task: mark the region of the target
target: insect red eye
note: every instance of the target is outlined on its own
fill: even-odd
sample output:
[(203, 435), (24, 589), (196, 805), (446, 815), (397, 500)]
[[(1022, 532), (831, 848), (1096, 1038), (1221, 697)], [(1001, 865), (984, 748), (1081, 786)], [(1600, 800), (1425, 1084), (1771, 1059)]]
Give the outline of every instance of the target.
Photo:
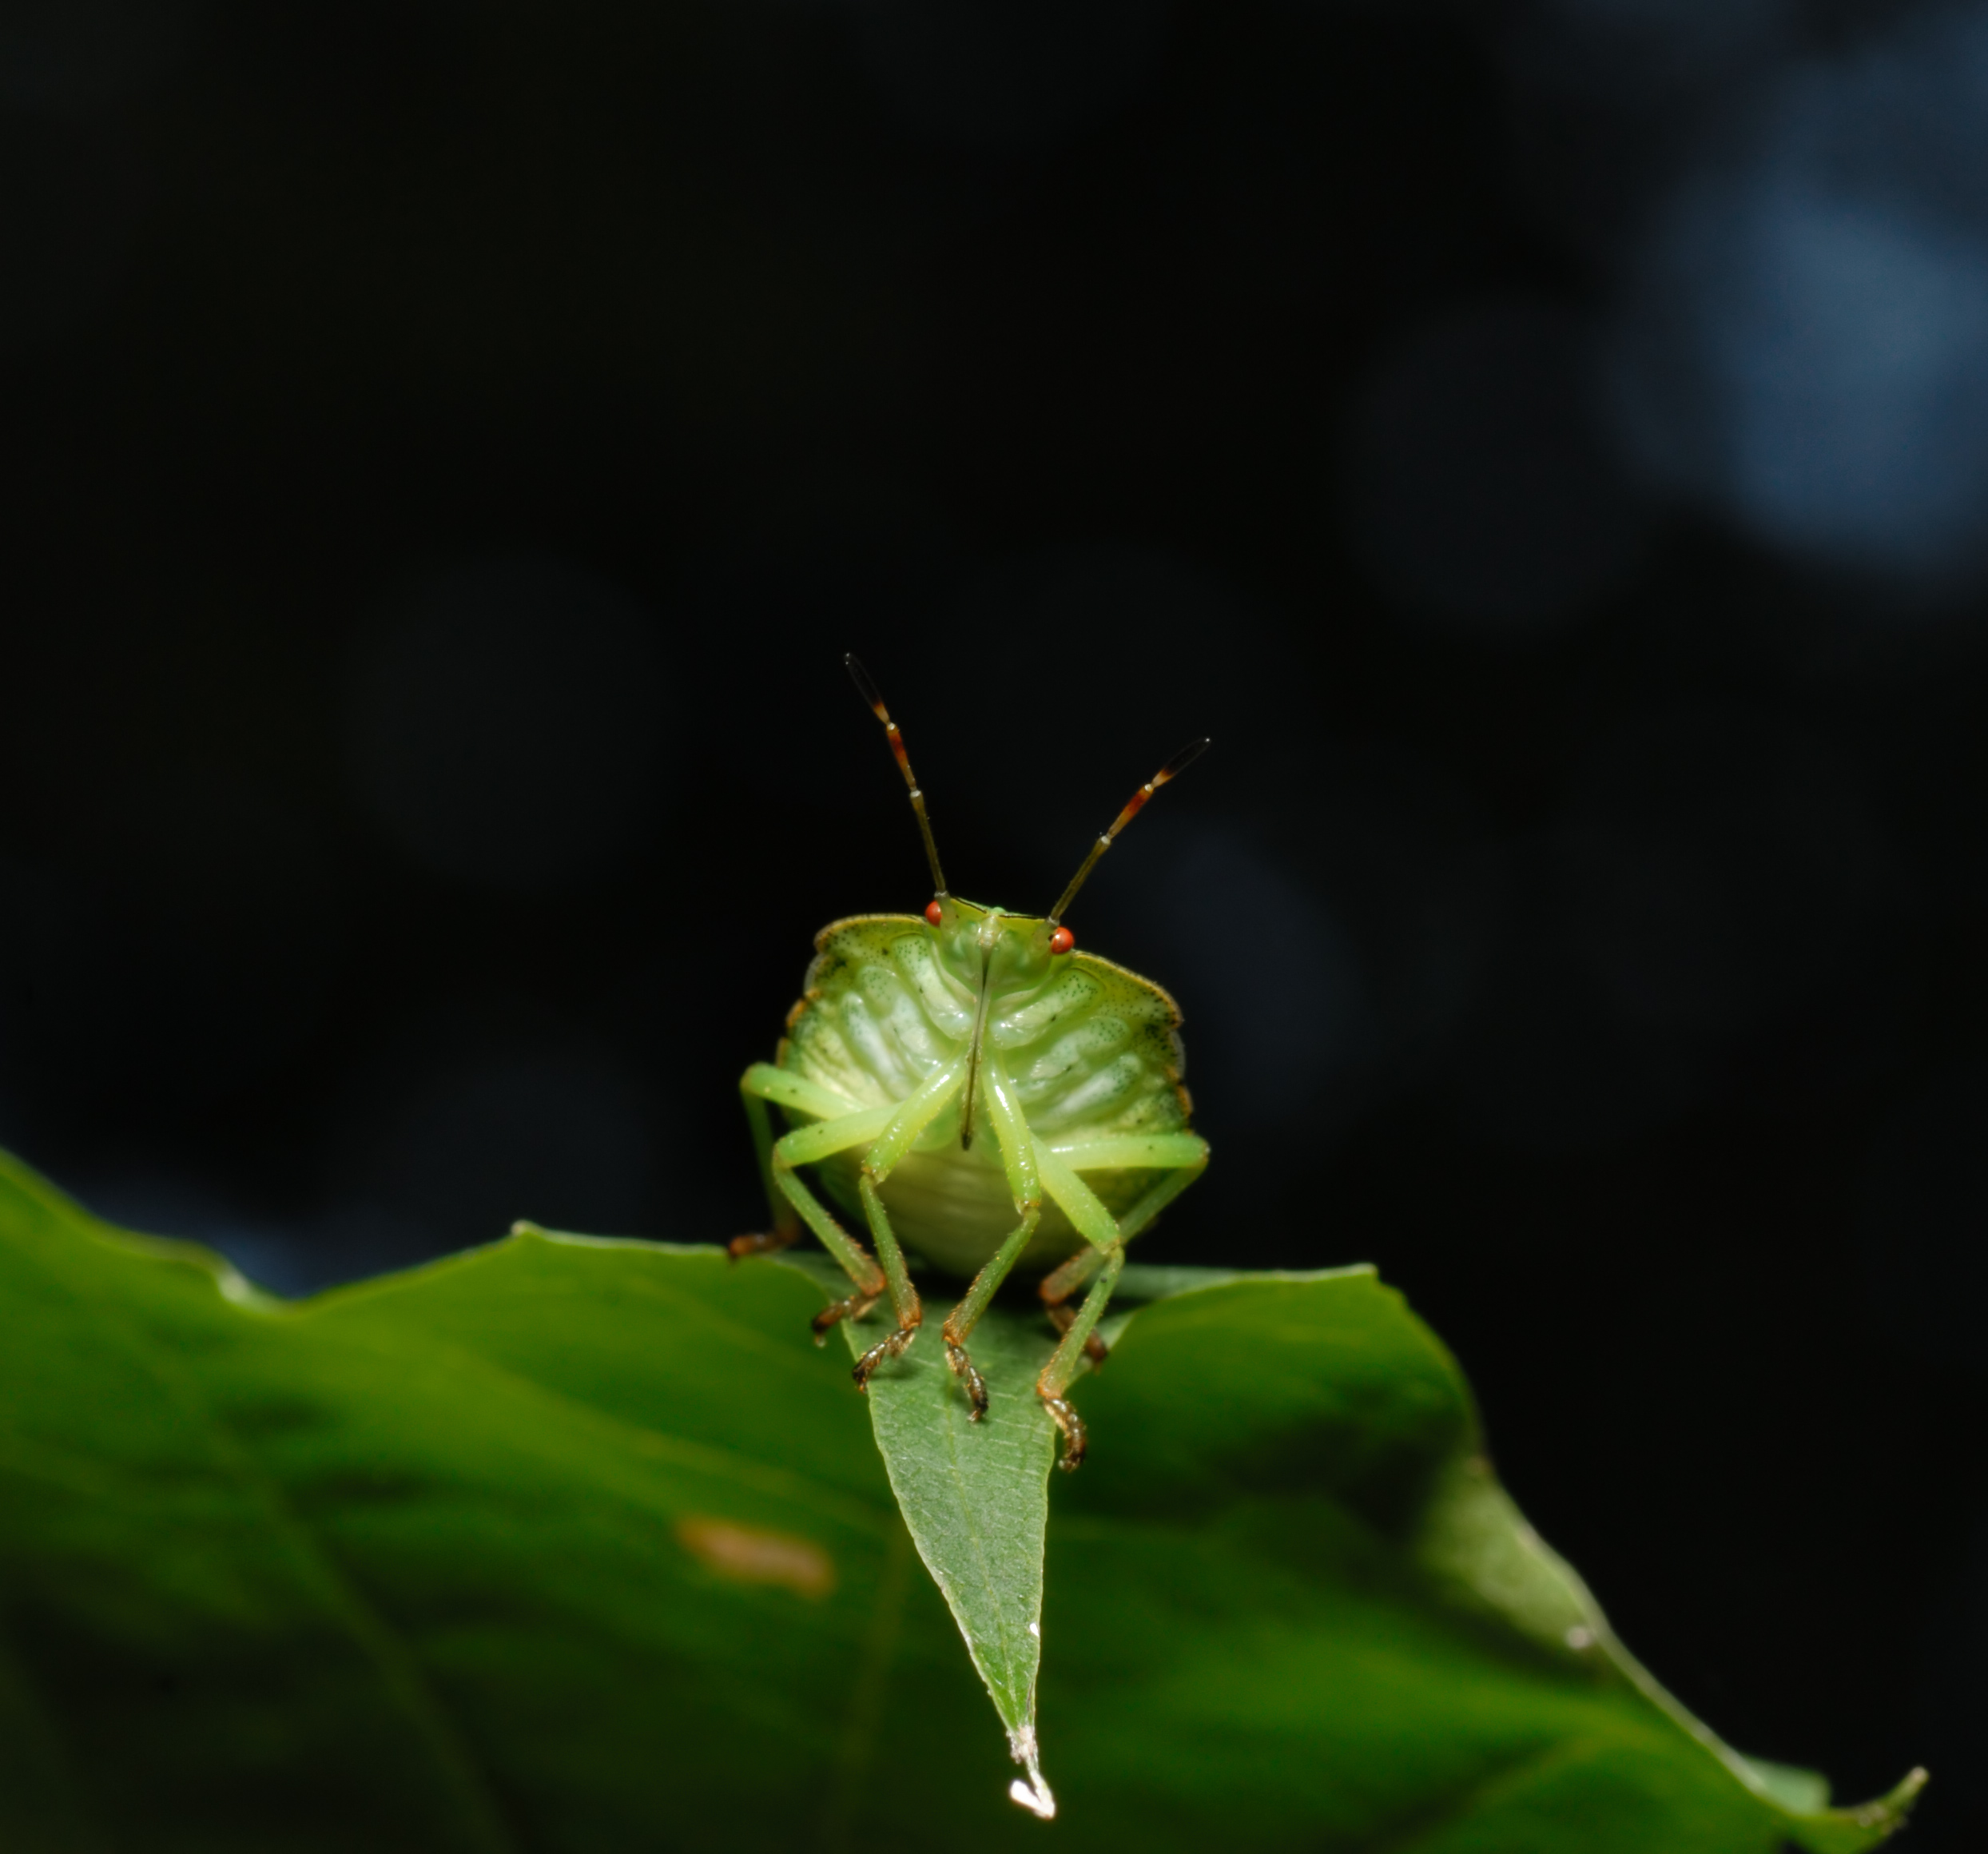
[(936, 899), (928, 904), (924, 911), (924, 917), (929, 924), (936, 929), (942, 924), (943, 913), (940, 903)]
[(1049, 948), (1052, 954), (1060, 955), (1069, 953), (1074, 946), (1074, 935), (1068, 928), (1060, 925), (1052, 933), (1049, 941)]

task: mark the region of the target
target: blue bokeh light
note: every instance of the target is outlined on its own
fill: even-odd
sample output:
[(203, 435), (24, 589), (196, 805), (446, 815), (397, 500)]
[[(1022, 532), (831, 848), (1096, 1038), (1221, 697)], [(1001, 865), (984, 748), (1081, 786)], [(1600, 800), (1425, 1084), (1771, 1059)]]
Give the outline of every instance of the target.
[(1632, 288), (1612, 368), (1614, 420), (1627, 453), (1647, 475), (1684, 496), (1712, 506), (1769, 547), (1820, 563), (1929, 582), (1966, 579), (1988, 561), (1988, 18), (1971, 11), (1910, 28), (1852, 54), (1794, 68), (1777, 80), (1732, 149), (1700, 161), (1658, 211)]

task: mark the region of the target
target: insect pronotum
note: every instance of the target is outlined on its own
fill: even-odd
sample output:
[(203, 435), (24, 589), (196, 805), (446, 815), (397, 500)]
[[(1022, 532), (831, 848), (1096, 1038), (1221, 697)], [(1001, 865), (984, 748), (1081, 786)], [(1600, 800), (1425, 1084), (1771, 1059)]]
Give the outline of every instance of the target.
[[(954, 897), (947, 889), (924, 802), (900, 731), (868, 674), (853, 655), (847, 667), (881, 723), (906, 782), (932, 873), (935, 895), (921, 915), (855, 916), (825, 927), (774, 1061), (751, 1066), (740, 1084), (771, 1211), (772, 1229), (733, 1240), (734, 1257), (785, 1248), (810, 1228), (847, 1272), (854, 1291), (815, 1317), (817, 1340), (841, 1319), (860, 1320), (888, 1293), (895, 1325), (854, 1366), (857, 1387), (913, 1343), (924, 1318), (905, 1251), (972, 1283), (942, 1327), (946, 1356), (978, 1420), (988, 1407), (988, 1389), (968, 1350), (973, 1329), (1004, 1279), (1018, 1266), (1043, 1272), (1038, 1292), (1061, 1338), (1035, 1388), (1064, 1438), (1059, 1466), (1075, 1470), (1086, 1454), (1086, 1429), (1065, 1395), (1083, 1355), (1104, 1355), (1094, 1331), (1123, 1264), (1124, 1247), (1206, 1168), (1207, 1146), (1191, 1129), (1176, 1005), (1164, 989), (1127, 969), (1076, 949), (1063, 917), (1100, 857), (1154, 794), (1202, 753), (1205, 738), (1183, 750), (1132, 795), (1045, 917), (1017, 914)], [(835, 1205), (868, 1227), (875, 1255), (852, 1237), (802, 1175), (812, 1167)], [(768, 1108), (779, 1108), (789, 1128), (776, 1138)]]

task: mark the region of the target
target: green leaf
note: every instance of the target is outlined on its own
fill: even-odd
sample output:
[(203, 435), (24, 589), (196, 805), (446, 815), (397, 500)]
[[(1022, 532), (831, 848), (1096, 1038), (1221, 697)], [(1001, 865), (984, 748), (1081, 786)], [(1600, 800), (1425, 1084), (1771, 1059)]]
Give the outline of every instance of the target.
[[(915, 1555), (869, 1431), (916, 1411), (909, 1372), (857, 1397), (841, 1358), (808, 1340), (820, 1290), (797, 1270), (693, 1250), (532, 1235), (296, 1306), (268, 1300), (204, 1251), (107, 1231), (17, 1166), (0, 1164), (0, 1846), (30, 1854), (323, 1850), (836, 1849), (941, 1834), (957, 1850), (1138, 1837), (1159, 1854), (1211, 1842), (1260, 1848), (1767, 1854), (1785, 1839), (1827, 1854), (1871, 1847), (1895, 1824), (1904, 1799), (1831, 1815), (1788, 1774), (1747, 1766), (1682, 1717), (1614, 1647), (1587, 1596), (1518, 1521), (1486, 1472), (1454, 1365), (1393, 1295), (1363, 1274), (1196, 1285), (1123, 1321), (1111, 1364), (1079, 1390), (1095, 1442), (1082, 1474), (1056, 1478), (1041, 1613), (1040, 1710), (1064, 1819), (1046, 1829), (1004, 1799), (1010, 1764), (952, 1617)], [(936, 1554), (952, 1589), (993, 1593), (978, 1652), (1008, 1710), (1024, 1719), (1036, 1673), (1026, 1570), (1005, 1562), (1029, 1526), (1009, 1514)], [(998, 1395), (1025, 1398), (1037, 1327), (1000, 1311), (978, 1355)], [(998, 1499), (998, 1474), (971, 1452), (1000, 1432), (966, 1429), (945, 1500)], [(1013, 1478), (1040, 1490), (1047, 1446)]]
[[(1064, 1505), (1175, 1534), (1177, 1562), (1223, 1550), (1217, 1538), (1240, 1526), (1257, 1546), (1230, 1567), (1236, 1589), (1262, 1588), (1262, 1546), (1287, 1558), (1296, 1540), (1307, 1584), (1336, 1593), (1339, 1630), (1353, 1590), (1375, 1601), (1375, 1648), (1391, 1633), (1421, 1646), (1409, 1615), (1390, 1629), (1370, 1579), (1413, 1609), (1488, 1627), (1527, 1661), (1559, 1668), (1611, 1709), (1585, 1727), (1595, 1742), (1555, 1733), (1548, 1752), (1507, 1767), (1496, 1737), (1515, 1722), (1495, 1704), (1483, 1719), (1495, 1788), (1476, 1781), (1469, 1732), (1457, 1721), (1446, 1745), (1465, 1801), (1441, 1834), (1432, 1822), (1413, 1845), (1483, 1844), (1487, 1824), (1512, 1812), (1561, 1820), (1560, 1842), (1542, 1821), (1526, 1831), (1527, 1847), (1592, 1848), (1596, 1788), (1622, 1785), (1612, 1811), (1647, 1834), (1659, 1816), (1636, 1765), (1659, 1742), (1705, 1795), (1663, 1832), (1713, 1847), (1726, 1814), (1735, 1846), (1760, 1845), (1762, 1818), (1819, 1854), (1871, 1846), (1895, 1825), (1923, 1779), (1916, 1772), (1891, 1797), (1859, 1812), (1829, 1812), (1827, 1784), (1811, 1773), (1741, 1758), (1685, 1712), (1622, 1647), (1579, 1578), (1534, 1534), (1493, 1479), (1465, 1387), (1450, 1357), (1366, 1267), (1290, 1276), (1131, 1267), (1123, 1280), (1124, 1301), (1171, 1302), (1139, 1317), (1122, 1311), (1107, 1330), (1123, 1348), (1110, 1380), (1083, 1398), (1101, 1417), (1104, 1472), (1088, 1467)], [(1056, 1339), (1040, 1316), (994, 1309), (976, 1333), (974, 1348), (992, 1396), (979, 1426), (936, 1351), (911, 1351), (870, 1380), (873, 1429), (914, 1541), (948, 1603), (1029, 1780), (1012, 1793), (1041, 1813), (1054, 1812), (1041, 1772), (1035, 1694), (1040, 1650), (1047, 1489), (1056, 1434), (1032, 1389)], [(1191, 1792), (1159, 1801), (1135, 1754), (1146, 1734), (1134, 1728), (1107, 1764), (1139, 1776), (1139, 1792), (1115, 1798), (1118, 1816), (1162, 1839), (1195, 1803)], [(1175, 1665), (1191, 1637), (1134, 1612), (1118, 1618), (1127, 1640), (1168, 1641), (1162, 1658)], [(824, 1259), (795, 1259), (833, 1298), (847, 1290)], [(1124, 1609), (1129, 1590), (1095, 1590), (1091, 1618)], [(845, 1328), (852, 1357), (871, 1343), (868, 1330)], [(1086, 1717), (1109, 1716), (1118, 1700), (1100, 1693)], [(1211, 1665), (1203, 1691), (1223, 1694), (1223, 1668)], [(1305, 1746), (1294, 1742), (1290, 1767), (1309, 1778)], [(1095, 1562), (1109, 1530), (1086, 1542), (1084, 1564)], [(1227, 1804), (1208, 1834), (1237, 1825)], [(1351, 1712), (1370, 1703), (1355, 1681)], [(1390, 1670), (1413, 1692), (1413, 1670)], [(1430, 1672), (1456, 1657), (1429, 1656)]]
[[(1064, 1605), (1111, 1608), (1113, 1709), (1084, 1705), (1082, 1720), (1110, 1719), (1108, 1743), (1079, 1733), (1063, 1755), (1108, 1770), (1162, 1734), (1178, 1750), (1111, 1797), (1123, 1820), (1179, 1835), (1245, 1728), (1259, 1777), (1248, 1802), (1266, 1844), (1298, 1829), (1431, 1854), (1513, 1847), (1545, 1854), (1598, 1849), (1774, 1849), (1785, 1838), (1823, 1854), (1872, 1847), (1895, 1829), (1925, 1778), (1915, 1772), (1890, 1796), (1855, 1811), (1825, 1810), (1826, 1785), (1795, 1803), (1795, 1772), (1767, 1778), (1685, 1713), (1620, 1646), (1585, 1588), (1527, 1525), (1493, 1478), (1466, 1387), (1448, 1352), (1368, 1269), (1313, 1275), (1215, 1277), (1137, 1315), (1083, 1402), (1094, 1452), (1060, 1512), (1049, 1562), (1051, 1644)], [(1330, 1780), (1321, 1782), (1321, 1744), (1330, 1745)], [(1052, 1709), (1044, 1736), (1057, 1742), (1060, 1714)]]
[[(1012, 1753), (1027, 1774), (1010, 1785), (1012, 1799), (1047, 1819), (1056, 1808), (1038, 1759), (1036, 1704), (1049, 1479), (1057, 1445), (1056, 1428), (1034, 1393), (1034, 1383), (1056, 1343), (1053, 1331), (995, 1310), (978, 1328), (971, 1349), (988, 1386), (989, 1408), (977, 1424), (938, 1347), (936, 1334), (873, 1375), (867, 1392), (875, 1436), (901, 1510), (920, 1557), (948, 1603), (1008, 1735)], [(803, 1254), (782, 1261), (821, 1283), (830, 1299), (847, 1293), (847, 1284), (828, 1257)], [(845, 1323), (842, 1327), (850, 1357), (858, 1357), (875, 1339), (870, 1326)]]

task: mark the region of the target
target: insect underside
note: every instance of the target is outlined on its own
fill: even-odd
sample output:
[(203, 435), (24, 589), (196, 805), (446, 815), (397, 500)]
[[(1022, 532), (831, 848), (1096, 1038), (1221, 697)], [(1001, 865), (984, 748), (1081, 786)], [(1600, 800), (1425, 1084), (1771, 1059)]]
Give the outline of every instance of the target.
[[(857, 1362), (857, 1386), (914, 1341), (924, 1317), (906, 1253), (971, 1283), (942, 1326), (946, 1357), (979, 1419), (988, 1398), (968, 1347), (974, 1327), (1012, 1270), (1041, 1271), (1040, 1298), (1061, 1337), (1036, 1387), (1065, 1438), (1060, 1465), (1074, 1469), (1085, 1454), (1085, 1428), (1065, 1394), (1084, 1355), (1103, 1355), (1094, 1331), (1123, 1263), (1124, 1247), (1206, 1168), (1207, 1146), (1191, 1128), (1176, 1005), (1159, 986), (1111, 962), (1077, 952), (1060, 917), (1100, 855), (1149, 797), (1206, 743), (1180, 754), (1134, 796), (1048, 917), (1015, 915), (949, 895), (900, 734), (859, 665), (849, 659), (859, 686), (882, 722), (911, 791), (937, 891), (925, 914), (856, 917), (825, 928), (774, 1062), (753, 1064), (740, 1084), (773, 1220), (771, 1231), (735, 1239), (735, 1256), (785, 1247), (810, 1229), (847, 1271), (853, 1291), (816, 1316), (817, 1336), (841, 1319), (861, 1319), (888, 1295), (895, 1325)], [(873, 1255), (850, 1235), (822, 1194), (869, 1231)]]

